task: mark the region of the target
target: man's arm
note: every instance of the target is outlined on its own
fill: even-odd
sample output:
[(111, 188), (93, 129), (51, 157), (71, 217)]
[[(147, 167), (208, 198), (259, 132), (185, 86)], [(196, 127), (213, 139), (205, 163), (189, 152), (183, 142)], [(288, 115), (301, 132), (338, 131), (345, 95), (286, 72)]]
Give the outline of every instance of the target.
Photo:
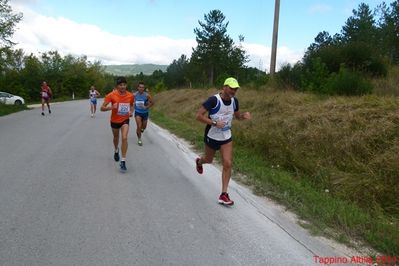
[(145, 107), (148, 109), (154, 105), (154, 103), (153, 99), (151, 95), (148, 95), (148, 105)]
[(212, 124), (212, 120), (207, 117), (206, 114), (207, 111), (202, 105), (197, 112), (196, 115), (196, 120), (197, 120), (205, 124), (211, 125)]
[(108, 104), (111, 103), (105, 100), (104, 101), (100, 109), (100, 110), (104, 112), (107, 111), (112, 110), (112, 106), (108, 106)]
[(216, 126), (218, 128), (223, 128), (224, 126), (224, 122), (220, 121), (214, 121), (212, 120), (206, 115), (208, 111), (204, 106), (201, 106), (197, 112), (196, 115), (196, 120), (197, 120), (205, 124), (210, 125)]
[(133, 97), (130, 103), (130, 106), (129, 117), (132, 117), (133, 115), (134, 110), (135, 98), (133, 94)]
[(251, 119), (251, 114), (249, 112), (245, 112), (241, 113), (240, 111), (236, 111), (235, 113), (234, 111), (234, 117), (239, 120), (247, 120)]

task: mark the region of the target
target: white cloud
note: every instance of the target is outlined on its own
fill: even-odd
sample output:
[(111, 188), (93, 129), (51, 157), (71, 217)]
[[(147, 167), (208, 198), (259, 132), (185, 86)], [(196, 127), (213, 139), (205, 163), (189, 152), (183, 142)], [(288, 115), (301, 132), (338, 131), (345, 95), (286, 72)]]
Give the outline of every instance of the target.
[(315, 4), (311, 6), (310, 6), (308, 10), (309, 10), (309, 12), (313, 14), (314, 13), (326, 13), (332, 10), (333, 9), (332, 6), (324, 4)]
[[(197, 45), (194, 39), (174, 39), (163, 36), (144, 37), (132, 36), (122, 36), (109, 33), (94, 25), (84, 24), (80, 24), (62, 17), (55, 18), (51, 17), (46, 17), (36, 13), (27, 8), (15, 5), (13, 9), (19, 12), (23, 12), (24, 16), (22, 21), (18, 24), (17, 29), (13, 37), (13, 41), (17, 43), (16, 48), (21, 48), (27, 54), (32, 53), (36, 55), (45, 52), (57, 50), (62, 55), (70, 54), (74, 56), (87, 56), (88, 60), (93, 62), (98, 60), (105, 64), (141, 64), (145, 63), (164, 64), (170, 64), (174, 59), (178, 59), (183, 54), (190, 56), (193, 48)], [(270, 60), (270, 48), (259, 44), (249, 44), (243, 43), (243, 47), (247, 52), (250, 58), (249, 66), (256, 67), (264, 70), (269, 68)], [(303, 52), (290, 50), (286, 47), (279, 47), (277, 55), (277, 67), (284, 63), (294, 63), (302, 58)]]
[(75, 22), (61, 17), (59, 18), (45, 17), (37, 14), (24, 12), (24, 19), (19, 25), (12, 39), (18, 43), (15, 48), (21, 48), (27, 53), (32, 53), (36, 54), (52, 50), (57, 50), (61, 55), (71, 54), (75, 56), (86, 55), (89, 60), (100, 60), (106, 64), (122, 64), (143, 63), (170, 64), (174, 58), (178, 58), (183, 54), (191, 54), (191, 49), (195, 44), (195, 40), (174, 40), (170, 38), (159, 36), (150, 37), (120, 36), (102, 30), (97, 26), (85, 24), (79, 24)]
[(36, 0), (12, 0), (11, 2), (10, 0), (10, 5), (13, 7), (17, 6), (21, 6), (25, 5), (34, 4), (38, 1)]
[[(263, 45), (255, 44), (248, 44), (244, 43), (243, 47), (247, 52), (249, 56), (250, 61), (248, 64), (249, 66), (257, 68), (269, 72), (270, 68), (271, 54), (271, 47), (267, 47)], [(276, 61), (277, 59), (276, 66), (277, 70), (282, 66), (288, 63), (290, 64), (294, 64), (300, 60), (303, 56), (304, 52), (297, 50), (292, 50), (287, 47), (278, 47), (277, 52)]]

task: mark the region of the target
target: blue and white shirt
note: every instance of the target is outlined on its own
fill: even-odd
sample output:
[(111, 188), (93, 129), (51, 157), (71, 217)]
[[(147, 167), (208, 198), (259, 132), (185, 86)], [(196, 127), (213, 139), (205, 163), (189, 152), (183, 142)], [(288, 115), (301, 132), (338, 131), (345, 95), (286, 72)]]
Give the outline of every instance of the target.
[(91, 102), (95, 104), (97, 103), (97, 93), (99, 93), (95, 90), (89, 90), (89, 96), (90, 102)]
[(206, 136), (212, 139), (219, 141), (224, 141), (229, 139), (232, 137), (231, 130), (232, 121), (234, 116), (234, 112), (238, 111), (239, 108), (238, 101), (235, 97), (228, 101), (222, 99), (219, 93), (215, 95), (210, 97), (209, 97), (207, 101), (203, 103), (204, 108), (208, 110), (208, 115), (211, 120), (216, 121), (224, 121), (224, 128), (218, 128), (215, 126), (207, 125), (205, 132)]
[(148, 104), (148, 94), (147, 92), (143, 92), (143, 94), (140, 94), (138, 91), (134, 93), (135, 99), (135, 112), (142, 113), (148, 113), (149, 110), (147, 108), (143, 108)]

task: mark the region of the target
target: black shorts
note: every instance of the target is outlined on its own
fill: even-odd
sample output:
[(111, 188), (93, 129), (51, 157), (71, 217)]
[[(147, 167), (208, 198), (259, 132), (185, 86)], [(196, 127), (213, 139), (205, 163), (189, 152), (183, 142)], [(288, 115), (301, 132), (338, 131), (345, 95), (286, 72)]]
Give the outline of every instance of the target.
[(127, 119), (121, 123), (115, 123), (111, 122), (111, 128), (115, 129), (119, 129), (124, 125), (126, 124), (129, 125), (129, 121), (131, 120)]
[(135, 117), (138, 116), (142, 118), (144, 120), (148, 120), (149, 114), (148, 112), (146, 113), (135, 112)]
[(227, 140), (221, 141), (215, 140), (206, 136), (204, 136), (204, 141), (206, 145), (210, 148), (214, 150), (219, 150), (221, 146), (228, 143), (232, 141), (232, 138), (230, 138)]

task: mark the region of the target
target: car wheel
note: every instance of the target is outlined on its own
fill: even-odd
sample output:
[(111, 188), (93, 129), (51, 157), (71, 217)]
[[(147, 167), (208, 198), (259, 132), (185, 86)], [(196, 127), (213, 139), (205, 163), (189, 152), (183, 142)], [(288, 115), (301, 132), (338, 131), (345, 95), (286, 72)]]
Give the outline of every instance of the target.
[(14, 104), (17, 105), (21, 105), (22, 103), (22, 101), (20, 100), (16, 100)]

